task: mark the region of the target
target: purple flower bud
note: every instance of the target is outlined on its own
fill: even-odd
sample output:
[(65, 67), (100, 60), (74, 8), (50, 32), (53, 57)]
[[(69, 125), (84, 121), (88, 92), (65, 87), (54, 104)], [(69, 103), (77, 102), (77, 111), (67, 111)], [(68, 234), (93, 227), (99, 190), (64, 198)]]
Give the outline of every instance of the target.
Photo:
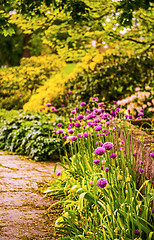
[(114, 145), (112, 144), (114, 143), (108, 142), (107, 142), (103, 144), (103, 147), (107, 150), (108, 150), (112, 149)]
[(62, 104), (61, 107), (64, 107), (66, 105)]
[(100, 160), (98, 159), (94, 160), (93, 159), (93, 164), (94, 162), (97, 166), (100, 162)]
[(91, 136), (91, 133), (89, 131), (88, 133), (86, 132), (82, 135), (85, 137)]
[(57, 174), (55, 175), (59, 176), (63, 173), (60, 171), (59, 171), (55, 173)]
[(64, 130), (62, 129), (58, 129), (56, 132), (57, 135), (60, 134), (64, 133)]
[(71, 128), (68, 132), (71, 134), (74, 132), (73, 128), (72, 130)]
[(112, 159), (116, 158), (117, 154), (113, 153), (110, 155), (110, 158), (114, 158)]
[(87, 104), (85, 102), (81, 102), (80, 105), (81, 106), (85, 106)]
[(77, 120), (80, 120), (84, 118), (84, 116), (80, 114), (77, 118), (79, 119)]
[(139, 235), (139, 229), (135, 229), (135, 235)]
[(57, 111), (58, 110), (54, 107), (51, 107), (52, 112), (53, 111)]
[(154, 152), (150, 153), (150, 155), (153, 159), (154, 157)]
[(67, 135), (66, 135), (62, 137), (63, 139), (67, 138)]
[(133, 153), (133, 156), (136, 156), (136, 153)]
[(140, 173), (144, 172), (144, 169), (140, 168), (139, 167), (139, 171)]
[(72, 114), (76, 114), (76, 110), (72, 110), (71, 113)]
[(139, 162), (142, 164), (143, 164), (143, 161)]
[(58, 123), (57, 126), (58, 127), (62, 127), (62, 123)]
[(46, 103), (46, 106), (51, 106), (51, 103)]
[(78, 128), (82, 126), (81, 125), (79, 122), (77, 122), (73, 125)]
[(20, 97), (23, 95), (21, 94), (17, 95)]
[(96, 184), (100, 187), (102, 188), (106, 187), (107, 183), (107, 179), (103, 178), (100, 178), (97, 182)]
[(103, 155), (106, 151), (107, 150), (103, 147), (97, 147), (99, 148), (95, 149), (95, 151), (94, 151), (96, 155)]
[(103, 168), (105, 167), (101, 166), (101, 170), (105, 169)]
[(105, 171), (108, 172), (109, 170), (108, 166), (107, 168), (106, 166)]
[(100, 125), (96, 126), (94, 129), (96, 130), (94, 131), (98, 131), (102, 130), (102, 126)]

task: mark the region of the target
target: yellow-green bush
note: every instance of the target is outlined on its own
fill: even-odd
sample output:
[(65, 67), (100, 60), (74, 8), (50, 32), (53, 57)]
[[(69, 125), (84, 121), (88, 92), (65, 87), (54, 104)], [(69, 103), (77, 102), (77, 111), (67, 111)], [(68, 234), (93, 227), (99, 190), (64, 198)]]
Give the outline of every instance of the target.
[(59, 71), (61, 71), (65, 64), (65, 62), (59, 57), (55, 55), (45, 55), (43, 56), (27, 58), (22, 59), (21, 62), (20, 66), (6, 69), (5, 71), (0, 69), (0, 108), (13, 109), (19, 109), (23, 107), (24, 103), (26, 103), (29, 99), (32, 94), (36, 92), (36, 89), (45, 83), (50, 77), (51, 76), (55, 74)]
[(46, 103), (50, 103), (54, 106), (53, 102), (55, 102), (56, 98), (60, 95), (64, 93), (64, 84), (67, 79), (62, 77), (62, 73), (59, 73), (52, 77), (46, 82), (45, 82), (44, 86), (39, 87), (36, 92), (36, 94), (32, 95), (28, 102), (23, 106), (24, 111), (29, 110), (33, 110), (37, 111), (42, 110), (48, 111), (49, 107), (46, 106)]

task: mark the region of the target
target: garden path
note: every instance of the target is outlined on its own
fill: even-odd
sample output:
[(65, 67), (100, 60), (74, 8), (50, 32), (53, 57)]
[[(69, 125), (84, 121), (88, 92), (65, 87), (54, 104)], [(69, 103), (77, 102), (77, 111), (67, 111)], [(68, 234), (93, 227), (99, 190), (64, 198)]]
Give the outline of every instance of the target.
[(38, 183), (41, 183), (50, 180), (52, 177), (54, 166), (56, 164), (49, 162), (34, 162), (19, 156), (7, 155), (3, 152), (0, 152), (0, 240), (17, 240), (21, 239), (24, 240), (45, 239), (43, 240), (52, 239), (56, 239), (55, 237), (51, 237), (51, 230), (48, 226), (47, 222), (51, 225), (54, 223), (55, 216), (50, 216), (47, 221), (45, 216), (46, 216), (48, 209), (52, 202), (52, 200), (39, 193), (38, 188)]

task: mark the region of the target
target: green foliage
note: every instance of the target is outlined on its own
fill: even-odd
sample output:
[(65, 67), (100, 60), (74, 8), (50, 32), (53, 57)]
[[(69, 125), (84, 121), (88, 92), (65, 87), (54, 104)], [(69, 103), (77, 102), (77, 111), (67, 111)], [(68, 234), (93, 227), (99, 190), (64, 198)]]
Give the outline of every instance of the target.
[(44, 82), (48, 80), (51, 76), (62, 69), (64, 65), (64, 61), (59, 57), (55, 55), (51, 55), (45, 56), (34, 57), (22, 59), (19, 67), (8, 68), (7, 67), (5, 71), (3, 70), (0, 71), (0, 86), (1, 84), (0, 93), (0, 108), (4, 108), (9, 110), (12, 109), (20, 109), (23, 107), (24, 103), (28, 101), (31, 95), (35, 92), (37, 88), (44, 84)]
[[(125, 121), (123, 117), (122, 111), (116, 110), (117, 106), (115, 106), (110, 110), (101, 103), (103, 110), (99, 105), (96, 98), (87, 106), (81, 106), (76, 111), (76, 119), (73, 119), (74, 123), (79, 122), (77, 117), (81, 114), (85, 117), (80, 121), (81, 127), (72, 127), (74, 131), (73, 136), (80, 136), (75, 140), (69, 141), (71, 136), (68, 134), (67, 142), (69, 142), (71, 151), (63, 159), (63, 163), (58, 164), (63, 167), (62, 173), (56, 172), (57, 163), (55, 167), (55, 172), (58, 178), (44, 193), (59, 199), (59, 201), (52, 205), (63, 204), (64, 208), (62, 216), (58, 218), (55, 224), (57, 231), (66, 236), (60, 239), (76, 240), (80, 239), (89, 240), (110, 240), (112, 239), (123, 240), (151, 239), (154, 230), (153, 223), (153, 214), (152, 210), (154, 194), (151, 181), (145, 179), (144, 168), (146, 159), (141, 159), (142, 161), (139, 166), (141, 167), (140, 172), (136, 163), (138, 153), (133, 149), (132, 130), (129, 122)], [(106, 143), (109, 144), (113, 143), (113, 147), (109, 148), (103, 153), (97, 154), (95, 150), (97, 147), (104, 148)], [(138, 186), (136, 182), (136, 174), (141, 180), (141, 186)], [(106, 180), (106, 185), (97, 184), (100, 179)], [(85, 115), (85, 108), (91, 109), (91, 114)], [(116, 113), (114, 118), (109, 114), (113, 108)], [(101, 126), (102, 131), (96, 131), (95, 126)], [(84, 135), (87, 130), (91, 134), (86, 137)], [(89, 121), (95, 125), (90, 127)], [(114, 158), (110, 157), (114, 154)], [(93, 162), (97, 159), (97, 163)]]
[(14, 117), (11, 121), (3, 122), (3, 125), (0, 130), (0, 148), (10, 152), (15, 152), (18, 154), (22, 154), (30, 156), (33, 159), (37, 161), (41, 160), (44, 161), (54, 159), (58, 157), (59, 159), (59, 152), (63, 145), (63, 141), (59, 138), (57, 136), (55, 132), (55, 124), (59, 122), (64, 123), (61, 118), (57, 119), (54, 123), (51, 117), (42, 113), (35, 114), (31, 112), (21, 113), (19, 116)]
[(138, 86), (144, 89), (145, 85), (149, 84), (150, 87), (154, 84), (152, 72), (153, 72), (153, 59), (152, 55), (138, 56), (132, 56), (132, 57), (120, 55), (110, 55), (100, 54), (93, 58), (86, 56), (80, 64), (78, 64), (76, 69), (72, 75), (70, 75), (69, 79), (66, 83), (66, 88), (73, 91), (72, 95), (73, 101), (77, 100), (76, 102), (88, 101), (93, 95), (98, 96), (99, 100), (102, 100), (110, 103), (114, 100), (119, 100), (125, 97), (130, 95), (135, 92), (135, 88)]

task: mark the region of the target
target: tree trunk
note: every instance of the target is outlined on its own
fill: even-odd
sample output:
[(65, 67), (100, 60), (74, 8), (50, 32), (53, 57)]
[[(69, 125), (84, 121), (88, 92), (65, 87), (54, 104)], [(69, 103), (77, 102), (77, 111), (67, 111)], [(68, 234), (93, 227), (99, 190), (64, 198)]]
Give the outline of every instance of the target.
[(30, 42), (32, 34), (28, 35), (30, 34), (26, 34), (25, 36), (23, 50), (23, 56), (21, 57), (29, 58), (30, 56), (30, 47), (29, 49), (30, 45)]

